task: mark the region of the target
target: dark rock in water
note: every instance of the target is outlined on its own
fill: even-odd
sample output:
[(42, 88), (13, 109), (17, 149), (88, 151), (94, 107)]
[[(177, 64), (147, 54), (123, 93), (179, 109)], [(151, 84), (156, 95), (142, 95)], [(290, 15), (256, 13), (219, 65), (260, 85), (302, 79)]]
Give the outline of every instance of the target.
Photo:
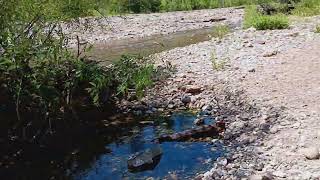
[(225, 130), (225, 123), (223, 122), (217, 122), (216, 124), (212, 125), (204, 125), (194, 129), (188, 130), (181, 132), (169, 135), (163, 135), (159, 137), (157, 141), (161, 143), (161, 142), (178, 141), (187, 141), (193, 138), (193, 139), (197, 139), (201, 138), (210, 137), (219, 136), (219, 134)]
[(148, 170), (153, 170), (157, 165), (160, 161), (162, 153), (163, 153), (161, 148), (159, 147), (154, 147), (156, 148), (148, 149), (146, 151), (138, 153), (132, 156), (128, 159), (128, 168), (130, 172), (138, 172)]

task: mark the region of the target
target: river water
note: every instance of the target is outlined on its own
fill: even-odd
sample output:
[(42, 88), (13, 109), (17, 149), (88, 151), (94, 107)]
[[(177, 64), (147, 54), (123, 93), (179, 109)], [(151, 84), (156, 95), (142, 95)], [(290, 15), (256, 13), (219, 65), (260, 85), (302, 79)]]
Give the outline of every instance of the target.
[(166, 35), (154, 35), (149, 37), (134, 39), (128, 39), (112, 41), (106, 43), (100, 44), (95, 44), (92, 49), (87, 55), (91, 56), (93, 60), (94, 59), (102, 62), (107, 64), (113, 61), (120, 59), (121, 56), (125, 54), (146, 56), (168, 50), (178, 47), (182, 47), (194, 44), (212, 39), (216, 34), (214, 27), (206, 28), (193, 30), (181, 31)]
[[(224, 153), (223, 146), (220, 144), (211, 145), (206, 142), (168, 142), (160, 144), (155, 143), (151, 141), (161, 134), (166, 134), (186, 130), (194, 127), (193, 122), (196, 117), (194, 114), (188, 113), (178, 113), (169, 117), (165, 117), (154, 119), (154, 124), (145, 126), (135, 126), (125, 130), (129, 132), (121, 136), (114, 142), (104, 145), (112, 152), (96, 155), (96, 160), (92, 162), (84, 169), (79, 169), (79, 162), (74, 162), (74, 169), (70, 169), (70, 175), (75, 179), (83, 180), (86, 179), (108, 179), (112, 180), (123, 179), (145, 179), (149, 177), (152, 177), (156, 179), (162, 179), (166, 177), (175, 176), (182, 179), (188, 179), (193, 177), (198, 173), (204, 172), (210, 169), (213, 161)], [(127, 167), (127, 161), (130, 156), (138, 152), (142, 152), (149, 148), (158, 147), (162, 148), (163, 153), (159, 162), (154, 169), (136, 173), (131, 173)], [(210, 118), (206, 118), (206, 123), (210, 125), (214, 120)]]

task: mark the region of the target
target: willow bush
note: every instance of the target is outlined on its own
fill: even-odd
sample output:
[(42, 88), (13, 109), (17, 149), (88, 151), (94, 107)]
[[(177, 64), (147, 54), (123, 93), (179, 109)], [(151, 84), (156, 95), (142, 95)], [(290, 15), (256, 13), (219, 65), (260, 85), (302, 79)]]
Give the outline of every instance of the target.
[[(144, 89), (152, 84), (153, 66), (147, 64), (134, 58), (126, 56), (116, 64), (109, 68), (104, 68), (93, 61), (89, 61), (79, 53), (77, 54), (67, 48), (69, 40), (64, 36), (59, 25), (52, 21), (48, 21), (48, 14), (44, 15), (37, 5), (31, 6), (23, 0), (16, 0), (16, 2), (12, 1), (1, 1), (0, 18), (0, 88), (1, 96), (8, 97), (6, 102), (1, 102), (1, 104), (8, 104), (14, 106), (19, 120), (21, 120), (21, 112), (39, 110), (46, 116), (58, 114), (70, 110), (78, 104), (93, 105), (98, 106), (106, 102), (110, 98), (106, 98), (106, 92), (109, 92), (108, 97), (115, 95), (126, 95), (128, 89), (135, 89), (139, 95), (142, 95)], [(84, 47), (79, 52), (89, 50)]]

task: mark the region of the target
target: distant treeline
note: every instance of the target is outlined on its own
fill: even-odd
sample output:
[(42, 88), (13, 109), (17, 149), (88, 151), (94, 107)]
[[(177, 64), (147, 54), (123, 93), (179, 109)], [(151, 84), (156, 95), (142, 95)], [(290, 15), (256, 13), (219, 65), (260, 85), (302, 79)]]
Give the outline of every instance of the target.
[[(207, 9), (227, 7), (247, 5), (266, 3), (278, 3), (299, 2), (299, 5), (305, 9), (318, 9), (320, 0), (20, 0), (18, 3), (19, 7), (23, 8), (21, 12), (28, 11), (30, 16), (33, 16), (32, 12), (41, 12), (46, 17), (53, 20), (60, 19), (64, 20), (78, 17), (93, 16), (101, 16), (134, 13), (149, 13), (158, 12), (179, 11), (188, 10)], [(6, 1), (0, 0), (0, 5)], [(309, 13), (315, 14), (313, 11)]]
[(276, 1), (278, 0), (21, 0), (20, 3), (24, 4), (28, 9), (29, 5), (32, 8), (42, 7), (41, 12), (50, 19), (68, 19), (77, 17), (92, 16), (100, 16), (120, 14), (133, 13), (140, 13), (163, 12), (171, 11), (192, 10), (200, 9), (217, 8), (224, 7), (237, 6), (270, 2)]

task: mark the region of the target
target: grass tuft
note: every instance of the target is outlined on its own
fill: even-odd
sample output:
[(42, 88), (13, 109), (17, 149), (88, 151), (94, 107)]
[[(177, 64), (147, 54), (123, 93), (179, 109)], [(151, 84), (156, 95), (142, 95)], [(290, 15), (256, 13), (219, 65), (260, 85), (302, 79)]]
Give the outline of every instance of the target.
[(213, 32), (213, 34), (212, 32), (213, 36), (218, 38), (221, 39), (230, 32), (230, 27), (226, 25), (221, 25), (214, 27)]
[(320, 25), (317, 25), (316, 28), (315, 33), (320, 33)]
[(215, 52), (214, 50), (211, 54), (211, 61), (213, 70), (215, 70), (219, 71), (224, 69), (227, 62), (227, 60), (226, 59), (218, 60), (218, 59)]

